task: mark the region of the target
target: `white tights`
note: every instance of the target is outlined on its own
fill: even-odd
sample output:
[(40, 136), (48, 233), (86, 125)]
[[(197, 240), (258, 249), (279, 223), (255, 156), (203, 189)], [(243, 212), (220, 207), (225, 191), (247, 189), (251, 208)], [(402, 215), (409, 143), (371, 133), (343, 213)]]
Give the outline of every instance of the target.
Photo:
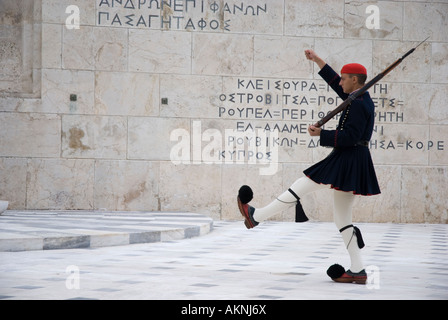
[[(348, 225), (352, 225), (352, 209), (355, 197), (354, 193), (334, 190), (334, 221), (338, 230)], [(253, 217), (257, 222), (261, 222), (278, 213), (287, 209), (296, 204), (297, 200), (289, 191), (284, 191), (280, 196), (265, 207), (255, 209)], [(342, 237), (350, 256), (351, 262), (350, 270), (353, 272), (360, 272), (363, 268), (360, 252), (357, 242), (357, 238), (354, 232), (353, 228), (347, 228), (342, 233)], [(293, 183), (290, 189), (294, 191), (299, 198), (301, 198), (306, 194), (322, 189), (327, 189), (331, 186), (316, 183), (307, 177), (302, 177)]]

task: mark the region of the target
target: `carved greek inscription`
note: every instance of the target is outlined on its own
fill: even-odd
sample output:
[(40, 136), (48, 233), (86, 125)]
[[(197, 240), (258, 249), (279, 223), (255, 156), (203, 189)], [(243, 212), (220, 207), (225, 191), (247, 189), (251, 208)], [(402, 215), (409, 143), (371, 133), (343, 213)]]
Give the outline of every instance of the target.
[(250, 1), (233, 3), (218, 1), (192, 0), (97, 0), (97, 25), (104, 26), (145, 28), (150, 29), (176, 30), (199, 31), (211, 31), (216, 30), (227, 31), (231, 31), (232, 19), (250, 16), (260, 17), (261, 20), (268, 12), (268, 8), (267, 3), (254, 5)]
[[(286, 148), (302, 147), (309, 148), (315, 148), (319, 146), (319, 141), (312, 138), (308, 135), (307, 128), (342, 103), (342, 99), (335, 95), (329, 86), (319, 81), (309, 80), (289, 80), (255, 79), (238, 78), (232, 92), (224, 92), (218, 95), (222, 105), (217, 108), (217, 118), (237, 120), (235, 130), (239, 132), (251, 132), (257, 130), (269, 132), (277, 132), (280, 136), (275, 140), (270, 140), (270, 145), (275, 145)], [(405, 103), (401, 97), (392, 96), (387, 83), (377, 83), (370, 90), (372, 100), (375, 106), (375, 118), (374, 135), (368, 146), (373, 150), (399, 150), (406, 151), (417, 150), (428, 151), (432, 150), (441, 151), (445, 149), (445, 142), (420, 139), (381, 139), (386, 135), (385, 124), (402, 124), (407, 123), (404, 108)], [(324, 129), (333, 130), (337, 128), (339, 116), (337, 115), (325, 125)]]

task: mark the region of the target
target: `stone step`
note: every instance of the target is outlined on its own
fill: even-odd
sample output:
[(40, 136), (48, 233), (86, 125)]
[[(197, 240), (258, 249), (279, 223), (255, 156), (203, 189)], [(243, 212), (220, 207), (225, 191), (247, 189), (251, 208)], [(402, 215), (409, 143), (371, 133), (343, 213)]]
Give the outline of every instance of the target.
[(213, 219), (197, 213), (177, 212), (133, 212), (123, 211), (117, 212), (95, 211), (62, 211), (58, 210), (32, 211), (6, 210), (0, 218), (0, 251), (50, 250), (55, 249), (88, 248), (146, 243), (177, 240), (199, 236), (209, 233), (213, 227)]

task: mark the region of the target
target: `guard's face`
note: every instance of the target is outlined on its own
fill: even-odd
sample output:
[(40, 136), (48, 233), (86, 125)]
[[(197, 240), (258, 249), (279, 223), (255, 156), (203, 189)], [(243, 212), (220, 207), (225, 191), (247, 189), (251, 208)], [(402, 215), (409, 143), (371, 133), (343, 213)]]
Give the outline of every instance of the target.
[(357, 81), (357, 78), (354, 76), (351, 77), (349, 74), (342, 73), (341, 78), (339, 85), (343, 88), (343, 92), (349, 94), (355, 90), (355, 85)]

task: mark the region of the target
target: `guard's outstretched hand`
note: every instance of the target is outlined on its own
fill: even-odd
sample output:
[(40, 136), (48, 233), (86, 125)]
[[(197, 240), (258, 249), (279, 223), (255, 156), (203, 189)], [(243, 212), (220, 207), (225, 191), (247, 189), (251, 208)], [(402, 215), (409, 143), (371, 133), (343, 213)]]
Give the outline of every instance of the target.
[(308, 131), (311, 137), (312, 136), (320, 136), (321, 130), (322, 129), (314, 126), (315, 125), (311, 125), (308, 127)]

